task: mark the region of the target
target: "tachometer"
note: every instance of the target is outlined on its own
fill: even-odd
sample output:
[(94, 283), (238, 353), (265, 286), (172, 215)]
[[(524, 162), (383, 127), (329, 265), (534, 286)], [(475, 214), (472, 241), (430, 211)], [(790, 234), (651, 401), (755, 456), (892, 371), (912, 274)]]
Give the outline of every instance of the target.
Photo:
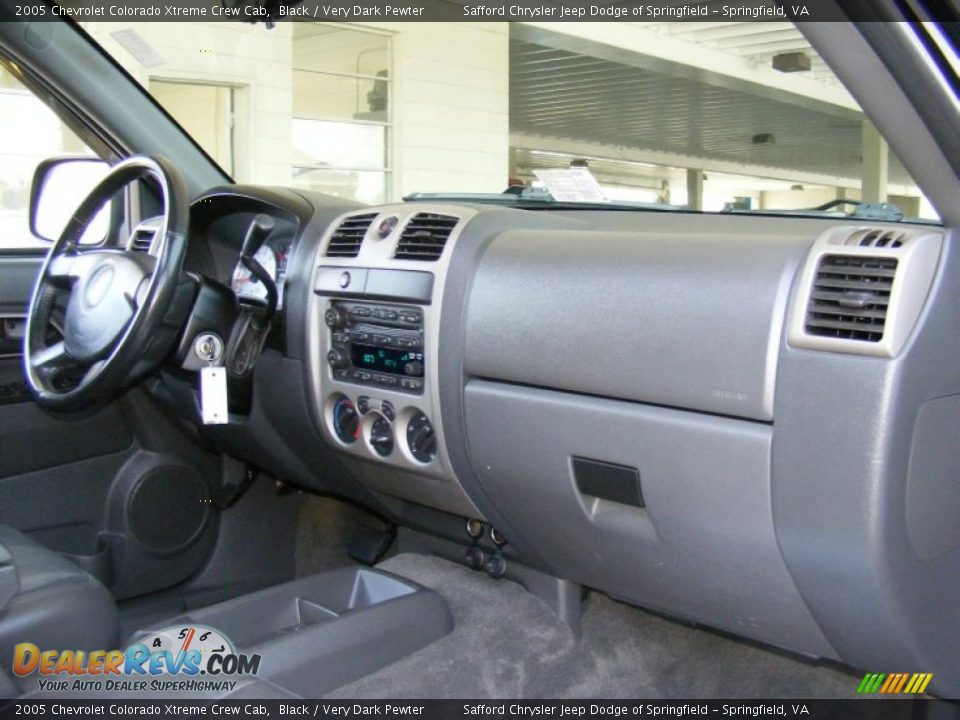
[[(242, 263), (238, 262), (233, 275), (232, 288), (239, 298), (267, 299), (267, 292), (265, 286), (244, 267)], [(264, 245), (255, 253), (254, 258), (276, 282), (277, 278), (277, 255), (271, 247)]]

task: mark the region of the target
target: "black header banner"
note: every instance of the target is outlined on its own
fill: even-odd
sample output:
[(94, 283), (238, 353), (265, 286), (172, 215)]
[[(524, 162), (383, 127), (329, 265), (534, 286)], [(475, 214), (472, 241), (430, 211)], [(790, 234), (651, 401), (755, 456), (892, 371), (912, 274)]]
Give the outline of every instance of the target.
[(264, 22), (269, 24), (286, 21), (363, 22), (443, 21), (656, 22), (752, 22), (875, 20), (863, 4), (832, 0), (302, 0), (116, 0), (3, 0), (13, 11), (14, 18), (26, 21), (54, 21), (68, 18), (77, 21), (117, 22), (146, 21), (168, 22), (213, 21)]
[(0, 702), (0, 720), (29, 717), (116, 718), (150, 717), (157, 718), (215, 718), (236, 717), (273, 718), (336, 718), (350, 720), (365, 718), (411, 718), (431, 720), (510, 718), (564, 720), (579, 718), (618, 720), (626, 718), (699, 720), (703, 718), (731, 719), (782, 718), (805, 720), (950, 720), (960, 717), (960, 709), (956, 704), (925, 699), (901, 700), (700, 700), (692, 701), (630, 700), (551, 701), (409, 700), (385, 701), (356, 700), (317, 701), (237, 700), (213, 701), (181, 699), (142, 701), (28, 699)]

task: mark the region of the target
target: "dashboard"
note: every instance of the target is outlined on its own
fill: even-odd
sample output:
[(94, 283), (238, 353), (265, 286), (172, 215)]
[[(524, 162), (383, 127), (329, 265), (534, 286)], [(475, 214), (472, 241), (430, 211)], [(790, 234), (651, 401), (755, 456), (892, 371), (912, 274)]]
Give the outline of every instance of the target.
[(371, 207), (292, 190), (229, 187), (197, 202), (189, 270), (217, 278), (239, 298), (258, 298), (261, 290), (236, 268), (240, 245), (255, 214), (267, 211), (277, 222), (260, 262), (284, 287), (282, 312), (251, 380), (251, 402), (227, 424), (200, 430), (219, 449), (309, 489), (349, 497), (400, 523), (462, 543), (468, 518), (496, 529), (508, 561), (674, 616), (804, 654), (863, 666), (922, 667), (949, 678), (960, 657), (938, 628), (957, 627), (956, 578), (960, 576), (960, 529), (956, 522), (958, 454), (951, 429), (960, 426), (960, 344), (954, 310), (960, 287), (954, 252), (939, 227), (801, 218), (589, 210), (539, 212), (432, 200)]

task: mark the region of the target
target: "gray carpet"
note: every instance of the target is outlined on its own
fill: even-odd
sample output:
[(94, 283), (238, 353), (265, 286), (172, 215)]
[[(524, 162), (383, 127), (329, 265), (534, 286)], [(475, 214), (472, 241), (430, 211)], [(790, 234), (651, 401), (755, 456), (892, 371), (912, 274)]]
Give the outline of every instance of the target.
[(366, 530), (380, 531), (385, 527), (384, 523), (360, 508), (332, 498), (309, 496), (304, 497), (297, 523), (295, 553), (296, 577), (303, 577), (354, 564), (348, 555), (350, 543), (357, 533)]
[(542, 602), (511, 581), (498, 581), (442, 559), (403, 553), (382, 563), (380, 567), (440, 592), (447, 600), (457, 625), (451, 634), (416, 653), (373, 674), (337, 689), (331, 698), (632, 698), (729, 698), (854, 697), (859, 678), (830, 665), (810, 663), (718, 634), (672, 622), (593, 592), (587, 599), (583, 621), (583, 637), (579, 643)]

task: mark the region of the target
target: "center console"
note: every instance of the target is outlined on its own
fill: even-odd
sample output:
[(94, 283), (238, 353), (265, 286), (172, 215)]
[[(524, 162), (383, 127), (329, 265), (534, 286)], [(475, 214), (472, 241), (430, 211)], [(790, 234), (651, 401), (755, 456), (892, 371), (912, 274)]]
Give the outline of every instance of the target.
[[(237, 696), (263, 696), (266, 690), (279, 689), (283, 696), (317, 697), (379, 669), (426, 646), (453, 630), (453, 620), (443, 596), (403, 578), (372, 568), (351, 566), (304, 578), (245, 595), (168, 620), (158, 626), (137, 631), (130, 642), (148, 642), (152, 638), (164, 638), (171, 632), (197, 630), (197, 649), (206, 631), (214, 631), (232, 645), (233, 651), (262, 657), (255, 676), (241, 677)], [(246, 691), (242, 685), (252, 683)]]
[(313, 292), (308, 313), (309, 379), (318, 423), (327, 442), (347, 455), (366, 463), (347, 463), (352, 475), (372, 490), (460, 515), (481, 517), (453, 473), (445, 447), (438, 388), (440, 301), (453, 248), (473, 211), (462, 207), (409, 204), (350, 212), (334, 221), (319, 246), (312, 277)]

